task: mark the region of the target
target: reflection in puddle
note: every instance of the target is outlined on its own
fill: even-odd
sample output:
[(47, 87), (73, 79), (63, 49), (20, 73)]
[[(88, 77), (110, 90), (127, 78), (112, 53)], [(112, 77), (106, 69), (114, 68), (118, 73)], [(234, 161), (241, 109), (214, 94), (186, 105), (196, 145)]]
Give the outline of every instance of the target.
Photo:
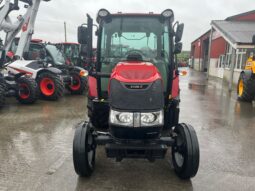
[(203, 83), (190, 82), (188, 85), (189, 87), (189, 89), (202, 92), (204, 95), (207, 85)]
[(247, 118), (254, 117), (255, 115), (255, 105), (254, 103), (250, 103), (244, 102), (236, 101), (235, 108), (235, 113), (236, 115), (241, 116)]

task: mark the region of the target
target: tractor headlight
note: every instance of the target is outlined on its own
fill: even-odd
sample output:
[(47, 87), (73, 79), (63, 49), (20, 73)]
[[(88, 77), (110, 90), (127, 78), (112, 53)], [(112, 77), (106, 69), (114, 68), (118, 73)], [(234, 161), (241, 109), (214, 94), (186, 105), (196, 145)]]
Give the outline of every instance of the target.
[(111, 110), (110, 113), (110, 123), (118, 125), (129, 126), (133, 126), (133, 113), (129, 112), (120, 112), (113, 110)]
[(109, 11), (105, 9), (100, 9), (98, 12), (98, 16), (101, 17), (105, 17), (109, 15), (110, 15)]
[(133, 113), (131, 112), (121, 112), (113, 110), (110, 110), (110, 123), (112, 124), (125, 126), (134, 127), (152, 126), (156, 126), (158, 125), (162, 126), (164, 123), (164, 117), (163, 110), (155, 112), (138, 113), (138, 112)]
[(173, 16), (173, 11), (171, 9), (167, 9), (161, 13), (162, 15), (163, 16), (167, 18), (169, 18)]
[(141, 122), (146, 124), (153, 123), (155, 121), (156, 117), (153, 113), (142, 113), (141, 116)]
[(141, 113), (141, 126), (150, 126), (161, 125), (165, 124), (163, 122), (164, 117), (163, 110), (160, 111), (148, 113)]
[(81, 77), (87, 77), (88, 75), (88, 71), (84, 70), (81, 70), (79, 74)]
[(133, 122), (133, 114), (131, 113), (127, 113), (123, 112), (125, 113), (121, 113), (118, 115), (118, 119), (121, 123), (130, 124)]
[(175, 21), (174, 20), (174, 14), (172, 10), (171, 9), (167, 9), (161, 13), (162, 17), (166, 19), (170, 19), (171, 22)]
[(98, 12), (96, 21), (97, 21), (99, 24), (102, 19), (108, 20), (111, 16), (109, 15), (111, 15), (109, 11), (105, 9), (100, 9)]

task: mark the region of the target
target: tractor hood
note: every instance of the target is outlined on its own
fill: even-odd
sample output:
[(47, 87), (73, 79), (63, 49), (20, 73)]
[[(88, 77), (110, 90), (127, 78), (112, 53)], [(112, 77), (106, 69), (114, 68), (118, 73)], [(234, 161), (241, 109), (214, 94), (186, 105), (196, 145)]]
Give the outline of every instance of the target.
[(119, 62), (113, 70), (111, 77), (111, 79), (115, 79), (121, 82), (130, 83), (150, 83), (155, 81), (159, 79), (161, 80), (161, 76), (158, 70), (152, 63), (148, 62), (126, 61), (128, 62)]
[(162, 80), (157, 68), (151, 63), (147, 62), (127, 61), (129, 62), (122, 62), (117, 64), (112, 73), (109, 85), (109, 103), (111, 107), (116, 109), (130, 111), (146, 111), (144, 110), (152, 111), (161, 110), (164, 105), (163, 87)]

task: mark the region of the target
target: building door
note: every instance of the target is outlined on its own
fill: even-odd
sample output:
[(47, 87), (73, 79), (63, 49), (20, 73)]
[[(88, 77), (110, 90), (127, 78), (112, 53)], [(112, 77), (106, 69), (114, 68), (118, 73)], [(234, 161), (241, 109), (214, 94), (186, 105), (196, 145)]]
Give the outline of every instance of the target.
[(208, 66), (209, 47), (209, 38), (208, 38), (204, 40), (203, 41), (203, 57), (202, 66), (201, 70), (205, 72), (207, 72)]

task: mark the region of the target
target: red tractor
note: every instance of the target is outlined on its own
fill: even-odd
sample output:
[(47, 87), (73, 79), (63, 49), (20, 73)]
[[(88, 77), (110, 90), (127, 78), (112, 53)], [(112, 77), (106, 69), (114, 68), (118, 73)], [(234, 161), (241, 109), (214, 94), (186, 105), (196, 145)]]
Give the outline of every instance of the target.
[[(188, 179), (196, 175), (199, 165), (199, 146), (196, 132), (192, 126), (184, 123), (179, 123), (179, 105), (180, 101), (179, 90), (179, 74), (175, 55), (181, 52), (182, 46), (181, 41), (184, 25), (177, 22), (174, 24), (174, 13), (170, 8), (159, 14), (124, 14), (120, 13), (112, 14), (104, 9), (98, 11), (97, 20), (99, 27), (96, 33), (98, 38), (96, 63), (94, 68), (89, 71), (88, 114), (89, 119), (76, 128), (73, 144), (73, 160), (76, 173), (81, 176), (90, 176), (94, 170), (96, 149), (98, 145), (105, 145), (106, 156), (120, 161), (125, 158), (140, 158), (147, 159), (152, 162), (158, 159), (163, 159), (168, 148), (171, 147), (173, 164), (176, 174), (183, 179)], [(93, 21), (88, 14), (87, 26), (82, 25), (78, 29), (78, 42), (86, 46), (90, 60), (92, 60), (92, 35)]]

